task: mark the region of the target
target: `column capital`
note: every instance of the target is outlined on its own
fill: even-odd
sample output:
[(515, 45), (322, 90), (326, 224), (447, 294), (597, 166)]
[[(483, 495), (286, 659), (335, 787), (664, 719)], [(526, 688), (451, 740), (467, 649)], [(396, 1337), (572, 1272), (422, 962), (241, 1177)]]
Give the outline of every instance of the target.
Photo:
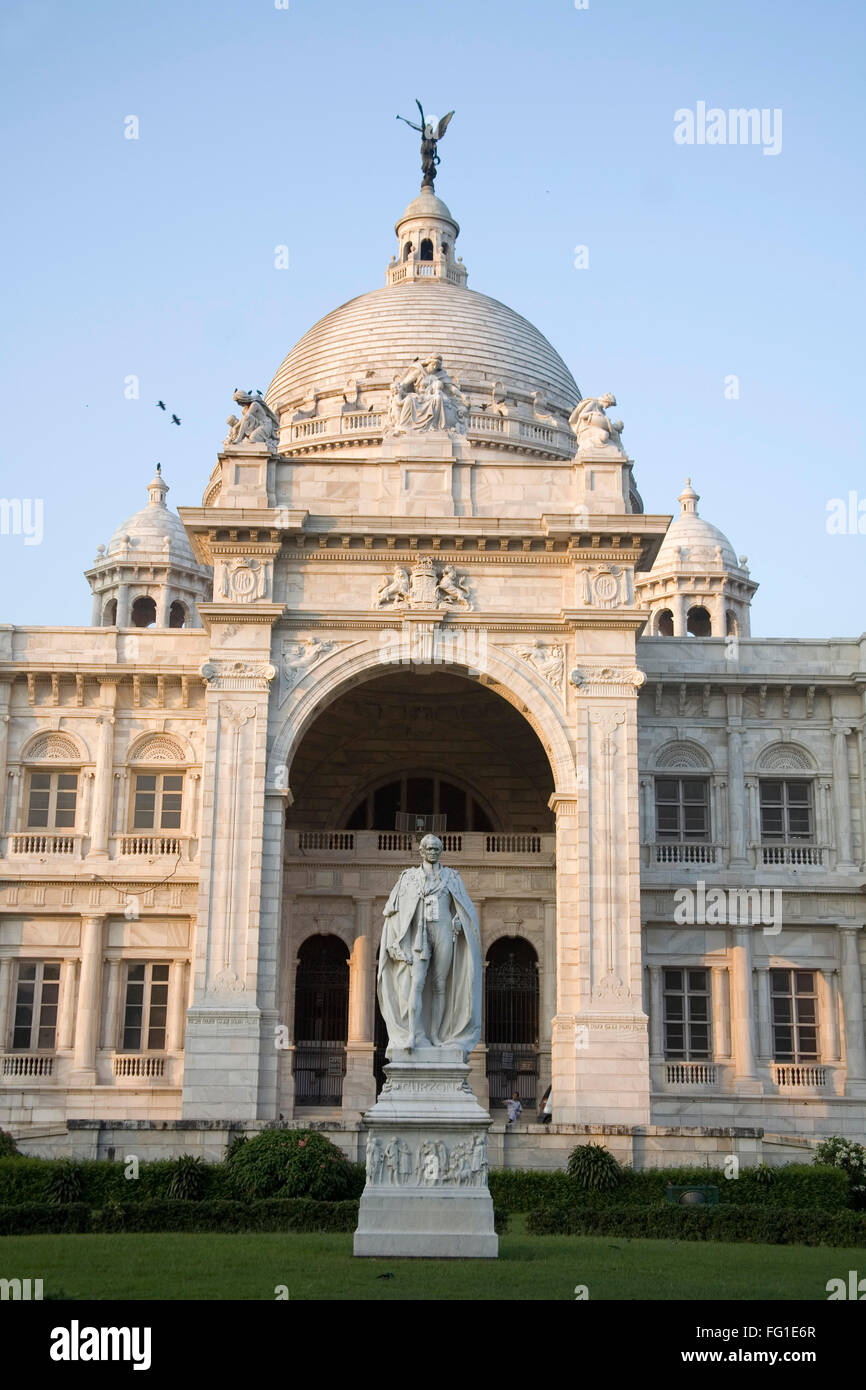
[(572, 816), (577, 814), (579, 797), (577, 792), (553, 792), (548, 801), (548, 806), (557, 816), (564, 815)]

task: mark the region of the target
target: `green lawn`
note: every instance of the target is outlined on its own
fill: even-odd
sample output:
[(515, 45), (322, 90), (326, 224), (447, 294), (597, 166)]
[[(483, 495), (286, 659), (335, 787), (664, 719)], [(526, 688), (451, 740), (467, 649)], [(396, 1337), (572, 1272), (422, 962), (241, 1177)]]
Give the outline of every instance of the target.
[(575, 1285), (588, 1285), (590, 1299), (635, 1300), (826, 1300), (826, 1281), (863, 1265), (863, 1250), (643, 1240), (601, 1237), (531, 1237), (522, 1232), (523, 1220), (512, 1218), (516, 1230), (502, 1237), (498, 1261), (354, 1260), (351, 1235), (87, 1235), (7, 1237), (0, 1240), (0, 1277), (43, 1278), (45, 1295), (132, 1300), (273, 1300), (277, 1284), (287, 1286), (291, 1300), (461, 1300), (573, 1300)]

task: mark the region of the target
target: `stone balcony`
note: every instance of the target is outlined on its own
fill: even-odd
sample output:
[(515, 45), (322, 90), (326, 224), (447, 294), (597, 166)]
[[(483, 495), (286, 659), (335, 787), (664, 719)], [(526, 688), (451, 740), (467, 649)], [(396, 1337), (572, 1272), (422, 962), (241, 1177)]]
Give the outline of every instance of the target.
[[(399, 831), (309, 830), (289, 830), (286, 837), (286, 858), (294, 863), (307, 861), (389, 863), (404, 865), (408, 856), (416, 857), (417, 841), (413, 834)], [(555, 834), (518, 832), (498, 833), (454, 831), (442, 833), (443, 851), (449, 863), (538, 865), (548, 867), (555, 863)]]
[[(573, 458), (576, 445), (574, 437), (570, 430), (559, 428), (552, 422), (548, 424), (492, 412), (472, 410), (469, 417), (467, 432), (469, 440), (477, 444), (564, 459)], [(293, 421), (283, 428), (281, 443), (283, 453), (306, 452), (312, 447), (323, 448), (382, 441), (388, 422), (387, 413), (375, 410), (359, 410)]]
[[(48, 866), (60, 870), (63, 865), (83, 861), (91, 854), (90, 837), (82, 834), (51, 831), (28, 831), (7, 835), (2, 855), (23, 870), (35, 864), (41, 867)], [(109, 859), (137, 867), (158, 862), (163, 865), (173, 859), (185, 864), (196, 862), (198, 855), (198, 838), (187, 834), (136, 833), (111, 836), (109, 840)]]
[[(727, 843), (706, 841), (648, 841), (641, 844), (642, 880), (645, 885), (670, 881), (670, 870), (723, 871), (730, 868), (730, 847)], [(834, 848), (827, 844), (792, 843), (788, 844), (767, 844), (754, 841), (747, 845), (748, 867), (759, 871), (779, 869), (794, 873), (801, 871), (819, 873), (835, 869), (837, 856)]]

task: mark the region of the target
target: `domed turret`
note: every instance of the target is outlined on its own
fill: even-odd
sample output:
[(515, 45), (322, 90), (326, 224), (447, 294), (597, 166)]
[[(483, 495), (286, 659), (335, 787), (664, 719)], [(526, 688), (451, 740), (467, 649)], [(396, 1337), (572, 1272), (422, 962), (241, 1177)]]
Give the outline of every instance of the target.
[(646, 635), (718, 637), (732, 635), (749, 636), (749, 606), (758, 585), (750, 578), (745, 556), (738, 558), (730, 542), (723, 532), (699, 515), (697, 509), (699, 498), (689, 479), (679, 497), (681, 512), (669, 528), (650, 573), (636, 577), (636, 598), (652, 615)]
[(180, 517), (166, 506), (167, 487), (157, 463), (157, 474), (148, 485), (149, 502), (117, 528), (106, 547), (100, 545), (93, 568), (85, 572), (93, 594), (92, 624), (96, 626), (139, 627), (151, 626), (181, 628), (201, 625), (195, 602), (211, 597), (211, 571), (197, 563)]

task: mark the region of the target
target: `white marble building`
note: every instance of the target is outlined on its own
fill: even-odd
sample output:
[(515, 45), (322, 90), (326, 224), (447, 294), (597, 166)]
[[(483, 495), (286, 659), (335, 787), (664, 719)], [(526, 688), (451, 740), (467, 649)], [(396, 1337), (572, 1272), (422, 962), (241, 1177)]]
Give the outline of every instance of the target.
[[(0, 1059), (0, 1120), (30, 1152), (124, 1153), (133, 1126), (139, 1153), (222, 1152), (229, 1127), (321, 1123), (356, 1157), (384, 1058), (374, 979), (382, 907), (398, 871), (415, 857), (414, 816), (434, 817), (479, 910), (486, 961), (485, 1032), (471, 1060), (476, 1095), (493, 1106), (492, 1163), (556, 1165), (587, 1126), (635, 1163), (733, 1151), (781, 1160), (823, 1134), (862, 1135), (866, 1118), (864, 640), (756, 640), (748, 635), (754, 580), (725, 537), (697, 513), (698, 495), (687, 482), (677, 518), (645, 511), (608, 397), (583, 399), (565, 363), (530, 322), (469, 287), (451, 211), (427, 188), (401, 216), (385, 285), (327, 314), (288, 353), (263, 400), (243, 394), (200, 506), (170, 511), (162, 478), (86, 571), (93, 595), (91, 627), (0, 627)], [(504, 1135), (501, 1100), (517, 1088), (525, 1104), (523, 1123)], [(552, 1079), (553, 1124), (535, 1125), (535, 1108)]]

